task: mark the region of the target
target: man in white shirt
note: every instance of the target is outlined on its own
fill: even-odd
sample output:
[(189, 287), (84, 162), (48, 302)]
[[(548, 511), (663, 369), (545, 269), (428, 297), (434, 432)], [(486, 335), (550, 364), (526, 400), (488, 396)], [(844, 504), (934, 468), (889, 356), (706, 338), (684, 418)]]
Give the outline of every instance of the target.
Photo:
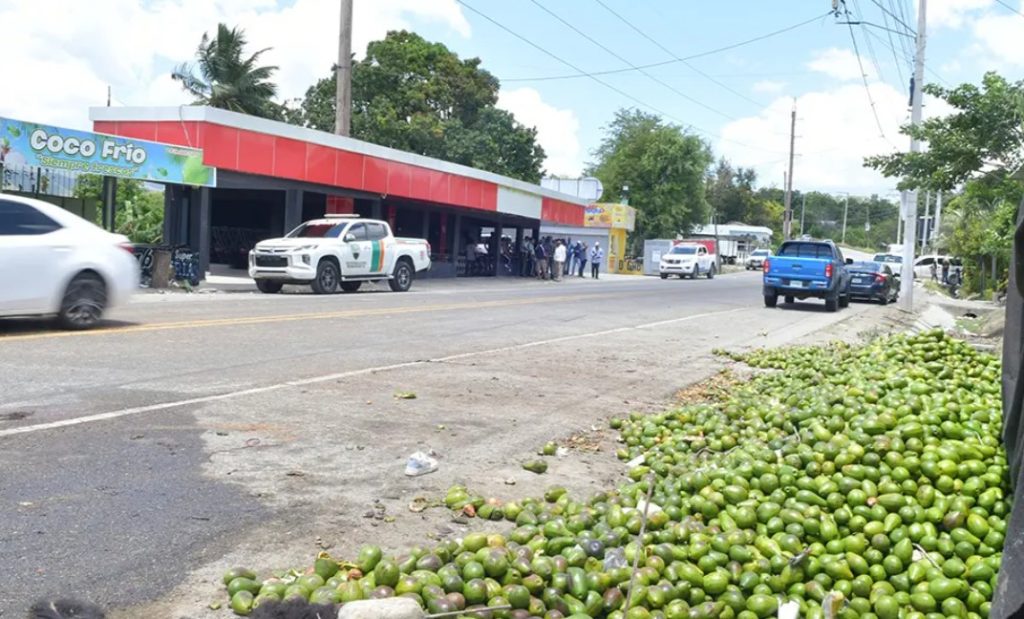
[(562, 276), (567, 255), (567, 251), (564, 243), (560, 240), (557, 240), (554, 252), (554, 257), (555, 267), (552, 276), (556, 281), (560, 281)]

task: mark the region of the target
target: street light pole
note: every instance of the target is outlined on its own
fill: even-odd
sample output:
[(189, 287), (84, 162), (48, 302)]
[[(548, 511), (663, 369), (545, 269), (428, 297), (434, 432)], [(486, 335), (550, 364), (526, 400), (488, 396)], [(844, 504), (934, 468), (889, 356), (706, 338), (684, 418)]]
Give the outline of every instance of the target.
[(845, 196), (844, 203), (844, 210), (843, 221), (842, 236), (841, 243), (845, 245), (846, 239), (846, 233), (847, 223), (848, 209), (849, 193), (847, 192)]
[[(917, 204), (917, 190), (902, 192), (902, 216), (904, 223), (903, 259), (901, 271), (900, 308), (908, 312), (913, 310), (913, 284)], [(924, 83), (924, 69), (927, 22), (926, 18), (927, 0), (919, 0), (914, 76), (912, 84), (912, 97), (911, 124), (915, 126), (922, 121), (922, 99)], [(920, 141), (912, 136), (909, 150), (915, 154), (920, 151)]]
[(351, 75), (352, 71), (351, 56), (351, 40), (353, 13), (353, 0), (341, 0), (338, 58), (336, 69), (336, 107), (335, 134), (349, 137), (351, 128)]
[(802, 195), (800, 231), (802, 237), (805, 233), (805, 226), (804, 228), (805, 219), (806, 195), (804, 192)]

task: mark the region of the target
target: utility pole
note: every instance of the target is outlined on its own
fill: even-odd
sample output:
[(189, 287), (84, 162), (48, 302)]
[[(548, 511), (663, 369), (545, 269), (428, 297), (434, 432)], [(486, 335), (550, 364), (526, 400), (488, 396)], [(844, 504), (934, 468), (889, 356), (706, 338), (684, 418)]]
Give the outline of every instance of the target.
[[(913, 311), (913, 267), (914, 259), (917, 207), (917, 189), (903, 192), (902, 200), (904, 228), (903, 256), (901, 274), (900, 307), (906, 311)], [(918, 125), (922, 118), (922, 98), (924, 83), (924, 70), (927, 22), (926, 18), (927, 0), (919, 0), (914, 77), (912, 84), (912, 96), (911, 125)], [(910, 151), (915, 153), (920, 151), (920, 140), (911, 137)]]
[(336, 110), (335, 133), (342, 136), (349, 136), (351, 124), (351, 43), (353, 8), (353, 0), (341, 0), (341, 10), (338, 55), (338, 61), (336, 65)]
[(804, 225), (805, 219), (806, 195), (804, 192), (802, 195), (801, 217), (801, 221), (800, 230), (801, 236), (805, 234), (805, 229)]
[(849, 193), (847, 192), (844, 199), (844, 211), (842, 233), (841, 243), (845, 245), (846, 239), (846, 234), (848, 213), (848, 209)]
[(930, 191), (926, 191), (924, 206), (924, 217), (922, 221), (921, 251), (923, 255), (925, 253), (929, 235), (929, 218), (930, 196)]
[(789, 170), (786, 179), (786, 186), (784, 204), (785, 208), (784, 215), (784, 222), (783, 226), (784, 240), (790, 240), (792, 237), (792, 190), (795, 142), (796, 104), (796, 100), (794, 99), (791, 115), (790, 150), (789, 151)]
[(942, 192), (940, 189), (936, 194), (936, 203), (934, 221), (934, 225), (931, 232), (929, 241), (934, 243), (936, 236), (941, 232), (940, 225), (941, 227), (942, 204)]

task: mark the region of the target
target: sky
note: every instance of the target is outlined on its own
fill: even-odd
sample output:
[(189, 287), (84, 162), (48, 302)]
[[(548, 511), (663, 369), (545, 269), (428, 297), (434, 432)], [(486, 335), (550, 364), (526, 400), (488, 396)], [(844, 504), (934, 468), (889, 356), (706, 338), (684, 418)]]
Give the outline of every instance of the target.
[[(833, 0), (403, 0), (354, 0), (353, 50), (361, 57), (369, 41), (382, 38), (388, 30), (408, 29), (446, 45), (462, 57), (477, 57), (503, 83), (498, 103), (526, 125), (537, 128), (548, 174), (576, 177), (583, 172), (617, 108), (632, 107), (658, 114), (707, 140), (715, 156), (757, 171), (759, 186), (781, 186), (787, 165), (791, 109), (796, 106), (794, 189), (891, 197), (895, 183), (862, 166), (864, 156), (906, 149), (908, 140), (898, 130), (909, 119), (908, 88), (914, 40), (889, 30), (917, 29), (917, 0), (845, 0), (852, 20), (876, 25), (845, 25), (829, 13)], [(114, 106), (186, 105), (190, 99), (169, 76), (175, 64), (191, 60), (203, 32), (214, 32), (219, 21), (245, 28), (253, 50), (266, 48), (265, 61), (280, 68), (275, 78), (283, 99), (300, 96), (310, 84), (329, 74), (337, 53), (339, 1), (331, 0), (0, 0), (0, 23), (4, 24), (4, 87), (0, 102), (0, 116), (89, 130), (88, 107), (105, 104), (109, 85)], [(949, 85), (979, 81), (985, 71), (996, 70), (1016, 81), (1024, 65), (1024, 0), (929, 0), (925, 81)], [(925, 116), (949, 113), (944, 103), (925, 98)]]

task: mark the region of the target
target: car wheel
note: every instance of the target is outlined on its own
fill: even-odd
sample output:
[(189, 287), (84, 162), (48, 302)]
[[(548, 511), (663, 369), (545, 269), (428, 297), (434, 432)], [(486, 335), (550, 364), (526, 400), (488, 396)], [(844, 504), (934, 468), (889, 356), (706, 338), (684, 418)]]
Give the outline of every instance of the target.
[(668, 278), (668, 274), (666, 273), (661, 273), (660, 276), (662, 280), (666, 280)]
[(765, 307), (772, 308), (777, 307), (778, 295), (776, 294), (771, 294), (767, 295), (764, 295), (764, 301)]
[(837, 297), (825, 298), (825, 305), (826, 311), (831, 312), (835, 312), (838, 310), (839, 302)]
[(343, 292), (355, 292), (359, 290), (362, 284), (362, 281), (343, 281), (339, 284)]
[(716, 267), (713, 265), (711, 265), (707, 273), (707, 279), (714, 279), (716, 272)]
[(262, 279), (256, 279), (256, 286), (260, 292), (268, 294), (275, 294), (281, 291), (283, 284), (277, 281)]
[(58, 318), (59, 323), (63, 328), (78, 330), (91, 328), (98, 324), (101, 318), (107, 302), (107, 295), (105, 283), (99, 275), (87, 272), (76, 275), (69, 284), (62, 300)]
[(795, 300), (793, 296), (788, 295), (786, 296), (785, 296), (784, 300), (786, 304), (793, 304)]
[(847, 295), (843, 295), (839, 297), (838, 302), (838, 306), (841, 308), (845, 308), (849, 306), (850, 301), (850, 297), (847, 293)]
[(337, 265), (332, 260), (324, 259), (318, 263), (316, 276), (311, 285), (313, 291), (317, 294), (333, 294), (337, 289), (340, 278)]
[(405, 292), (409, 290), (412, 284), (413, 278), (413, 272), (411, 267), (406, 260), (401, 260), (396, 264), (393, 276), (389, 281), (389, 285), (392, 291), (397, 292)]

